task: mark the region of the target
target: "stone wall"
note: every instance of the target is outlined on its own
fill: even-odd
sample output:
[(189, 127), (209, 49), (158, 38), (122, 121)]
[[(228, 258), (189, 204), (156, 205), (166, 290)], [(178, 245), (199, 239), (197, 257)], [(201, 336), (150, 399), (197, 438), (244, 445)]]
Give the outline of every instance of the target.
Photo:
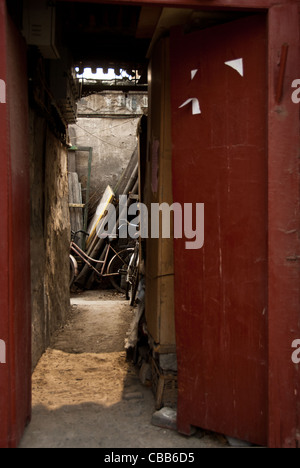
[(67, 150), (51, 132), (44, 118), (40, 116), (34, 111), (30, 109), (30, 153), (31, 175), (31, 273), (32, 295), (32, 364), (34, 368), (43, 353), (50, 343), (51, 336), (56, 329), (64, 323), (70, 305), (69, 294), (69, 250), (70, 234), (68, 200), (67, 155)]

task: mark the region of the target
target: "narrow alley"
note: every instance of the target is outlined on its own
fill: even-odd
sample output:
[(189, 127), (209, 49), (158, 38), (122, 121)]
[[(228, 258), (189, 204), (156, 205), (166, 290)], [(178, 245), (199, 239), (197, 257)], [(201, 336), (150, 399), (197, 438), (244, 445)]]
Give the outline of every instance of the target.
[(33, 406), (32, 421), (25, 432), (19, 448), (214, 448), (226, 446), (226, 439), (220, 436), (199, 431), (191, 438), (180, 435), (176, 432), (151, 425), (152, 416), (155, 411), (152, 389), (141, 384), (136, 368), (126, 360), (126, 352), (124, 348), (124, 341), (135, 311), (124, 300), (123, 296), (113, 291), (102, 291), (96, 290), (77, 295), (71, 299), (72, 308), (66, 326), (55, 334), (51, 346), (41, 358), (33, 375), (32, 402)]

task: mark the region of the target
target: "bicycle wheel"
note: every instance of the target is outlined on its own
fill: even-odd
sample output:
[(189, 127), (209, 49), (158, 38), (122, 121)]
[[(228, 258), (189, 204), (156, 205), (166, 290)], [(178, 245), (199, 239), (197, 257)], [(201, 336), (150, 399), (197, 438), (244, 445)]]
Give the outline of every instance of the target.
[(109, 275), (113, 274), (114, 275), (109, 277), (112, 285), (115, 289), (122, 293), (126, 293), (126, 279), (128, 268), (132, 254), (134, 250), (133, 248), (129, 248), (120, 252), (112, 258), (108, 266), (107, 271)]

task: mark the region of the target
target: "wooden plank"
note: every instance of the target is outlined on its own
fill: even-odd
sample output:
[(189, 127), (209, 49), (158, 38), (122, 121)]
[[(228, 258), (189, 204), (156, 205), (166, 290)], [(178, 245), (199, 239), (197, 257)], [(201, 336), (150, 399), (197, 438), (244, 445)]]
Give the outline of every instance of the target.
[(116, 197), (126, 194), (126, 187), (138, 163), (138, 147), (136, 147), (128, 164), (125, 170), (121, 176), (116, 187), (114, 189)]
[(89, 236), (87, 240), (87, 247), (89, 247), (95, 238), (98, 238), (98, 234), (99, 230), (106, 219), (107, 213), (109, 207), (113, 202), (114, 197), (114, 193), (110, 186), (107, 187), (100, 201), (95, 214), (88, 228)]
[[(171, 138), (169, 60), (169, 41), (165, 39), (157, 44), (153, 51), (150, 68), (153, 77), (149, 92), (149, 103), (150, 103), (148, 140), (149, 153), (146, 174), (145, 201), (149, 208), (152, 203), (161, 203), (165, 202), (172, 205), (172, 145)], [(170, 239), (159, 239), (151, 238), (147, 239), (146, 272), (147, 283), (146, 294), (146, 313), (148, 329), (154, 341), (160, 345), (160, 351), (164, 348), (175, 344), (174, 299), (174, 276), (173, 253), (173, 231)]]
[(69, 184), (69, 201), (70, 215), (71, 229), (75, 232), (79, 231), (83, 229), (83, 212), (82, 210), (85, 206), (85, 204), (82, 204), (82, 198), (81, 185), (79, 182), (79, 178), (77, 172), (69, 172), (68, 176)]
[[(118, 197), (121, 195), (128, 195), (128, 191), (132, 190), (136, 184), (136, 180), (138, 172), (138, 149), (136, 148), (127, 167), (121, 176), (115, 189), (115, 196)], [(98, 259), (101, 255), (106, 245), (106, 240), (98, 238), (95, 229), (93, 234), (90, 238), (87, 250), (87, 254), (92, 258)], [(85, 265), (76, 280), (76, 284), (83, 287), (91, 287), (94, 281), (95, 277), (95, 273), (91, 271), (87, 265)], [(117, 215), (117, 219), (116, 230), (119, 226), (119, 208), (117, 205), (116, 210)], [(113, 214), (111, 211), (111, 217)]]
[[(171, 346), (176, 343), (175, 330), (174, 303), (174, 233), (172, 224), (170, 239), (160, 239), (159, 246), (159, 268), (158, 272), (160, 285), (159, 301), (160, 307), (160, 342), (161, 346)], [(161, 139), (160, 143), (161, 147), (160, 176), (159, 182), (160, 202), (165, 202), (172, 206), (173, 200), (172, 171), (173, 164), (172, 157), (171, 107), (170, 70), (170, 44), (168, 38), (164, 43), (163, 52), (164, 71), (162, 84), (163, 90), (163, 104), (161, 118)]]

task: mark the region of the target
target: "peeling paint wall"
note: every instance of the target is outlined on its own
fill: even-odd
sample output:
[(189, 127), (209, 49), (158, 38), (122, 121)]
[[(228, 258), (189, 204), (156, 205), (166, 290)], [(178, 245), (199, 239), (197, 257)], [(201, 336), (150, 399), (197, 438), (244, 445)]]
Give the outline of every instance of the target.
[[(146, 92), (134, 92), (126, 93), (116, 91), (114, 92), (104, 92), (83, 98), (78, 104), (78, 123), (70, 127), (70, 136), (72, 145), (93, 148), (93, 156), (91, 182), (91, 198), (95, 193), (102, 194), (108, 185), (115, 186), (128, 163), (137, 144), (137, 130), (139, 121), (142, 115), (148, 112), (148, 97)], [(78, 152), (76, 156), (76, 168), (84, 190), (87, 183), (87, 153)]]

